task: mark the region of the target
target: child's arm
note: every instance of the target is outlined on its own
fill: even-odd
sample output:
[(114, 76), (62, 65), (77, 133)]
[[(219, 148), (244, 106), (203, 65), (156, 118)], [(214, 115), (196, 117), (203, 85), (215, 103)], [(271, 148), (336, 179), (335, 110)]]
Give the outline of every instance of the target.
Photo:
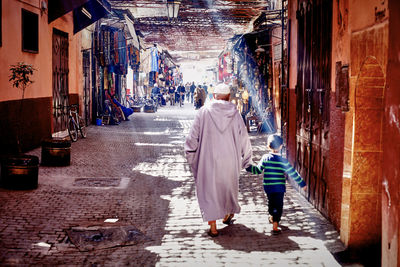
[(263, 165), (264, 157), (262, 157), (262, 158), (258, 164), (259, 165), (250, 165), (250, 166), (246, 168), (246, 171), (251, 173), (254, 174), (261, 174), (263, 170)]
[(261, 174), (261, 170), (257, 167), (259, 166), (254, 165), (250, 165), (250, 166), (246, 168), (246, 171), (251, 173), (254, 174)]
[(305, 181), (302, 178), (299, 174), (292, 166), (288, 161), (286, 164), (286, 169), (285, 171), (288, 176), (292, 179), (301, 187), (305, 187), (306, 185)]

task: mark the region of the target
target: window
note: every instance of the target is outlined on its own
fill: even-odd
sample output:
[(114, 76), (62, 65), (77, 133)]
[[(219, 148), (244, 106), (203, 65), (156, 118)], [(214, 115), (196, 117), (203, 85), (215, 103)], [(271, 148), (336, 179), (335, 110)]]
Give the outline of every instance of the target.
[(38, 14), (33, 13), (24, 9), (22, 9), (22, 50), (28, 52), (34, 53), (38, 53), (38, 19)]

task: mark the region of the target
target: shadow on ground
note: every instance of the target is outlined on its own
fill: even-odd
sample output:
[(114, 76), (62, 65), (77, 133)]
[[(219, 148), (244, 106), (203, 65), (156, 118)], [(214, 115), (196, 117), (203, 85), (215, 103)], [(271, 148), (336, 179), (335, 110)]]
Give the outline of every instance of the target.
[(242, 224), (233, 224), (219, 230), (219, 236), (213, 239), (213, 241), (226, 249), (233, 250), (237, 250), (246, 252), (261, 251), (266, 251), (283, 252), (293, 250), (299, 250), (300, 248), (298, 244), (288, 238), (288, 235), (283, 232), (279, 235), (271, 235), (258, 232)]

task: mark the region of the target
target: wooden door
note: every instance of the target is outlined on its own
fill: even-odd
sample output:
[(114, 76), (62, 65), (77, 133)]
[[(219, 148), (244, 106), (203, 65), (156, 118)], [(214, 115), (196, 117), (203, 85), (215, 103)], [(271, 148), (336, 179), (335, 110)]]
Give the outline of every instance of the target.
[(52, 84), (53, 98), (53, 133), (58, 133), (67, 130), (67, 121), (68, 117), (67, 108), (69, 102), (68, 97), (69, 97), (68, 76), (69, 71), (68, 66), (68, 33), (63, 32), (53, 28), (52, 53), (52, 78), (53, 86)]
[(83, 117), (85, 121), (86, 125), (87, 125), (91, 122), (90, 118), (91, 117), (90, 110), (91, 101), (90, 94), (90, 52), (88, 51), (84, 51), (82, 56), (83, 64), (84, 87), (83, 90)]
[(329, 136), (329, 107), (331, 76), (331, 49), (332, 5), (332, 1), (326, 0), (307, 0), (305, 1), (299, 1), (297, 13), (298, 27), (298, 68), (296, 92), (296, 117), (297, 121), (296, 134), (296, 168), (306, 180), (308, 187), (307, 197), (312, 204), (323, 213), (327, 214), (327, 181), (329, 173), (327, 168), (328, 164)]

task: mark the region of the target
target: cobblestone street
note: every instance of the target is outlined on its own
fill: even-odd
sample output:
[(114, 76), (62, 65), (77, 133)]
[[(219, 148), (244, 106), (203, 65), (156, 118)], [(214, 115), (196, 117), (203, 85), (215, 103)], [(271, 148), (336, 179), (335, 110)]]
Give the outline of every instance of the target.
[[(39, 188), (32, 191), (12, 191), (0, 189), (0, 266), (38, 265), (61, 266), (224, 266), (342, 266), (333, 256), (344, 249), (338, 234), (330, 223), (322, 216), (294, 189), (288, 185), (281, 228), (282, 235), (271, 235), (272, 226), (268, 222), (266, 199), (262, 186), (261, 176), (250, 175), (243, 171), (240, 180), (239, 201), (242, 209), (241, 213), (236, 215), (234, 225), (226, 226), (219, 222), (220, 236), (211, 239), (207, 234), (208, 225), (202, 221), (196, 198), (194, 182), (183, 152), (183, 145), (196, 111), (186, 102), (184, 108), (164, 106), (156, 113), (135, 113), (126, 121), (117, 126), (89, 126), (88, 137), (72, 144), (71, 165), (66, 167), (39, 167)], [(125, 229), (126, 238), (115, 235), (90, 235), (82, 233), (79, 240), (71, 240), (68, 233), (80, 230), (104, 229)], [(265, 149), (266, 135), (251, 133), (254, 161), (258, 162)], [(41, 148), (29, 152), (40, 157)], [(119, 219), (114, 223), (104, 221), (107, 219)]]

